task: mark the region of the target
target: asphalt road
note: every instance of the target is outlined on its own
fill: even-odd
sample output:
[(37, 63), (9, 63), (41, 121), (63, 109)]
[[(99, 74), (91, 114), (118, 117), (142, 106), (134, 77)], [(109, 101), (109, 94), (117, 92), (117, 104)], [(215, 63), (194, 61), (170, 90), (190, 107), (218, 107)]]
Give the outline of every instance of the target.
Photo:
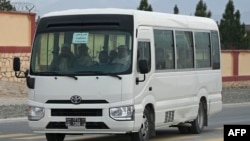
[[(149, 140), (152, 141), (208, 141), (223, 141), (223, 126), (229, 124), (250, 125), (250, 103), (246, 103), (242, 104), (223, 104), (223, 110), (215, 115), (209, 118), (209, 126), (205, 128), (201, 134), (195, 134), (187, 135), (179, 134), (177, 128), (165, 128), (157, 129), (157, 136)], [(16, 119), (12, 120), (8, 119), (6, 120), (0, 120), (0, 141), (46, 141), (44, 134), (36, 134), (32, 133), (32, 132), (28, 126), (26, 119)], [(65, 140), (68, 141), (118, 141), (116, 140), (123, 141), (129, 141), (129, 136), (98, 135), (85, 135), (83, 136), (66, 136)]]

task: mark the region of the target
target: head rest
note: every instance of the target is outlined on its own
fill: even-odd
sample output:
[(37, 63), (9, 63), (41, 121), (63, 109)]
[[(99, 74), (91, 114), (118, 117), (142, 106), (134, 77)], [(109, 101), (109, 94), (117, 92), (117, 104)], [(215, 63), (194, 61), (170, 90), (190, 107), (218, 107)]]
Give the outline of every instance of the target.
[(88, 49), (87, 45), (85, 44), (80, 44), (79, 43), (78, 48), (84, 49)]
[(62, 48), (66, 47), (69, 48), (70, 48), (70, 45), (66, 43), (64, 43), (63, 45), (62, 43)]
[(126, 49), (128, 48), (124, 45), (120, 45), (119, 44), (118, 49)]

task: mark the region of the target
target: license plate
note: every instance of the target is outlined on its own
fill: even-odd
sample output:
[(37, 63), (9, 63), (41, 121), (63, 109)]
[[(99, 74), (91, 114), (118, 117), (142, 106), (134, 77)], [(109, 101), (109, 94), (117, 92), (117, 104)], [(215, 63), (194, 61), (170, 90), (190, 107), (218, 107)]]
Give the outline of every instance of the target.
[(86, 120), (85, 118), (66, 118), (66, 123), (65, 123), (68, 128), (70, 126), (77, 127), (85, 126)]

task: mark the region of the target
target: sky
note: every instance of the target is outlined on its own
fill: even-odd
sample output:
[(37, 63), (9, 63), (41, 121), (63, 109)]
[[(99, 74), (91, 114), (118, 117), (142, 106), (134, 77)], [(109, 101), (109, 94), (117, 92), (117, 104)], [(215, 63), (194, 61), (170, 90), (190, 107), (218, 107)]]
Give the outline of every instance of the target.
[[(13, 3), (31, 3), (35, 5), (32, 11), (36, 13), (41, 16), (49, 12), (56, 11), (65, 10), (75, 8), (79, 9), (80, 8), (117, 8), (132, 9), (136, 9), (139, 5), (141, 0), (9, 0)], [(187, 15), (194, 15), (197, 3), (200, 1), (198, 0), (148, 0), (148, 3), (152, 5), (153, 11), (168, 13), (173, 13), (173, 9), (176, 4), (179, 9), (180, 14)], [(207, 9), (212, 12), (212, 19), (219, 22), (222, 18), (222, 16), (225, 10), (226, 5), (229, 0), (202, 0), (207, 4)], [(250, 0), (233, 0), (235, 8), (235, 11), (239, 10), (241, 14), (241, 22), (246, 24), (250, 24)]]

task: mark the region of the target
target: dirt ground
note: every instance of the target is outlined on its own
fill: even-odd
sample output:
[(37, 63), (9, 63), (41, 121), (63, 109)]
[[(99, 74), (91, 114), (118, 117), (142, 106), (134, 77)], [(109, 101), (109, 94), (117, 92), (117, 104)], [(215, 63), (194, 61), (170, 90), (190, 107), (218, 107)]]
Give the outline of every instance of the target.
[(0, 81), (0, 97), (1, 95), (0, 99), (4, 97), (27, 97), (27, 88), (25, 83), (20, 83), (8, 82)]
[(18, 105), (27, 104), (27, 88), (25, 83), (15, 83), (0, 81), (0, 106), (3, 105)]

